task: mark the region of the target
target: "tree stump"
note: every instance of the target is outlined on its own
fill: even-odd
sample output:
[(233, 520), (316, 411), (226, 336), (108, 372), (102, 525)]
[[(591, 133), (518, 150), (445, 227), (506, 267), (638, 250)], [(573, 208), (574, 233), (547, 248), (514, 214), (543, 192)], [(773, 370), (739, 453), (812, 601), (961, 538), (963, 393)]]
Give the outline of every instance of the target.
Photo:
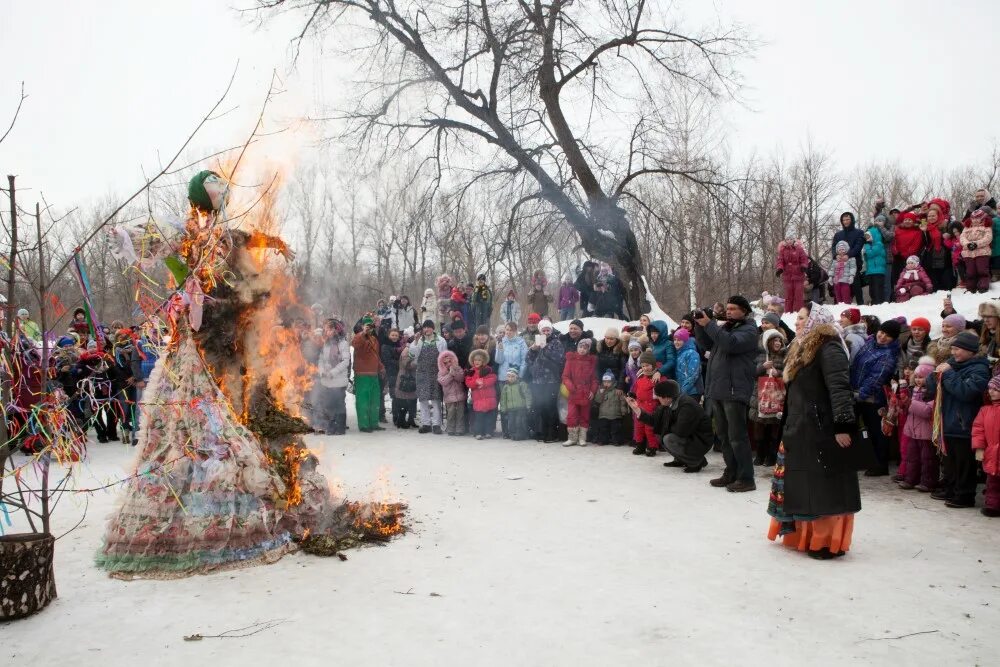
[(0, 621), (8, 621), (32, 615), (45, 608), (57, 595), (54, 574), (54, 537), (48, 534), (22, 533), (0, 536)]

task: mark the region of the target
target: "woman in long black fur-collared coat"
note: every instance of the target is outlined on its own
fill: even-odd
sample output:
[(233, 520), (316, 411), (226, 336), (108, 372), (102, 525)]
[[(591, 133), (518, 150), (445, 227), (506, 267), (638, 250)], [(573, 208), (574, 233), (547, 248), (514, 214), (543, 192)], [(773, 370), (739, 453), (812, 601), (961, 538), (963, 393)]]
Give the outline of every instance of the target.
[(781, 535), (785, 546), (808, 552), (813, 558), (826, 559), (843, 555), (850, 547), (855, 513), (861, 509), (859, 485), (856, 470), (844, 464), (839, 448), (851, 447), (851, 435), (857, 428), (852, 390), (850, 386), (848, 353), (831, 313), (821, 306), (810, 303), (799, 312), (796, 324), (797, 335), (787, 355), (783, 375), (786, 385), (783, 438), (775, 471), (768, 512), (772, 517), (768, 538), (772, 540)]

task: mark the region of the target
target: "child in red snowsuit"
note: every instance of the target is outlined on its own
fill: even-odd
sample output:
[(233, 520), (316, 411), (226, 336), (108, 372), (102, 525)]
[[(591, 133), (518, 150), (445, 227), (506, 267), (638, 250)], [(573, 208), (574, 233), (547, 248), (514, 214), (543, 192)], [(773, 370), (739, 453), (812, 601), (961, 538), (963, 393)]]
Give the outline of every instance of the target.
[(981, 461), (987, 477), (984, 506), (981, 511), (987, 517), (1000, 517), (1000, 375), (996, 375), (990, 381), (987, 388), (992, 404), (981, 407), (972, 427), (972, 445), (977, 460)]
[(784, 291), (785, 306), (786, 312), (796, 312), (803, 307), (803, 294), (806, 270), (809, 264), (809, 258), (801, 242), (793, 237), (778, 243), (775, 266), (777, 275), (782, 279)]
[[(658, 404), (655, 397), (653, 375), (657, 364), (654, 354), (650, 349), (642, 353), (639, 358), (641, 371), (635, 382), (635, 398), (642, 411), (652, 414)], [(659, 448), (659, 442), (653, 427), (634, 419), (633, 428), (633, 439), (636, 446), (632, 454), (654, 456)]]
[(586, 445), (586, 432), (590, 425), (590, 408), (592, 399), (598, 387), (596, 372), (597, 356), (589, 354), (593, 339), (583, 337), (577, 345), (577, 351), (566, 355), (564, 368), (561, 380), (568, 393), (568, 410), (566, 422), (569, 437), (563, 446)]

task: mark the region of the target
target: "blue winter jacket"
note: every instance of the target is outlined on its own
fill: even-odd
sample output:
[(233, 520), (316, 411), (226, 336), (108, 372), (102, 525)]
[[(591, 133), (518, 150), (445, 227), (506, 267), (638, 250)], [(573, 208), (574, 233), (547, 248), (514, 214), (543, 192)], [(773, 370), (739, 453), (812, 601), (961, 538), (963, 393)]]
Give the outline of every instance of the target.
[[(953, 357), (947, 361), (952, 370), (945, 371), (941, 377), (939, 385), (943, 388), (941, 409), (942, 415), (944, 436), (970, 438), (974, 421), (983, 402), (983, 395), (991, 376), (989, 362), (985, 357), (978, 356), (963, 362), (957, 362)], [(926, 401), (935, 399), (939, 390), (937, 372), (927, 377), (925, 396)]]
[(850, 374), (851, 388), (857, 392), (859, 400), (864, 401), (872, 398), (877, 405), (886, 405), (886, 400), (885, 394), (882, 388), (889, 380), (897, 368), (900, 351), (899, 344), (895, 340), (884, 346), (878, 344), (875, 336), (871, 336), (851, 362)]
[(694, 340), (692, 337), (683, 345), (676, 358), (676, 380), (683, 394), (691, 396), (699, 396), (703, 394), (704, 390), (701, 372), (701, 364), (700, 355)]
[(665, 321), (657, 320), (650, 323), (650, 329), (655, 328), (659, 333), (659, 337), (655, 343), (651, 341), (651, 347), (655, 358), (659, 365), (657, 369), (661, 376), (674, 378), (675, 367), (676, 363), (676, 352), (673, 346), (672, 340), (669, 336), (669, 328)]
[(864, 249), (865, 269), (867, 274), (887, 274), (886, 261), (886, 250), (881, 231), (877, 226), (873, 225), (866, 231), (872, 238), (872, 242), (865, 242)]
[(498, 369), (497, 373), (499, 381), (506, 381), (506, 373), (511, 367), (515, 367), (520, 375), (524, 377), (525, 371), (525, 366), (528, 350), (527, 342), (520, 336), (516, 336), (512, 339), (505, 337), (502, 340), (502, 347), (498, 344), (495, 351), (495, 361), (498, 365)]

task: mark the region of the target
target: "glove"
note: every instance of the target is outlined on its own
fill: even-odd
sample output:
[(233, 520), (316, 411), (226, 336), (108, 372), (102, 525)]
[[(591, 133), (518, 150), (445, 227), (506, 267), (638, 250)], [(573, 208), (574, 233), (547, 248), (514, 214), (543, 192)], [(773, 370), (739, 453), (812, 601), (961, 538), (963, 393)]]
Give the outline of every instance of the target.
[(783, 272), (783, 270), (782, 269), (778, 269), (776, 272), (776, 276), (780, 278)]
[(976, 250), (978, 246), (976, 242), (971, 242), (966, 245), (966, 249), (971, 250)]
[(985, 450), (981, 449), (977, 449), (975, 452), (975, 459), (981, 463), (984, 459)]
[(900, 288), (899, 291), (900, 294), (904, 294), (906, 293), (906, 289), (904, 288)]

